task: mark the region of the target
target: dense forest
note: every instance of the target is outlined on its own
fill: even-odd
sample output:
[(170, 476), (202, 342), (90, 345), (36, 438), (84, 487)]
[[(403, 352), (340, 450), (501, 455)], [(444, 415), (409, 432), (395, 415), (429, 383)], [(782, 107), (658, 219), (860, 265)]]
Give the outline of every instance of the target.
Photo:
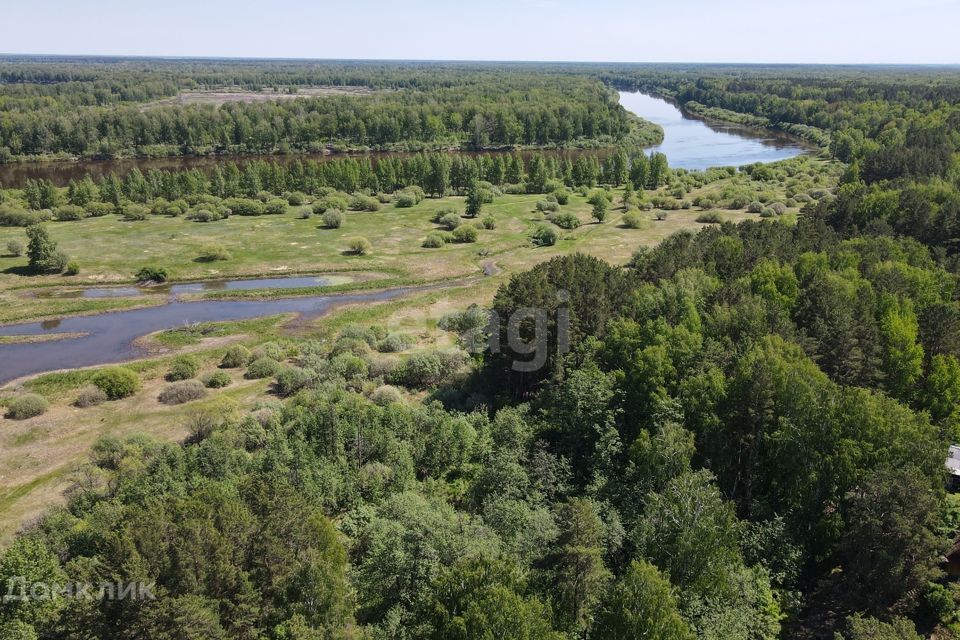
[[(97, 64), (61, 61), (55, 64), (0, 63), (0, 161), (26, 157), (112, 157), (262, 153), (336, 149), (481, 148), (525, 146), (601, 146), (629, 140), (649, 146), (663, 136), (659, 128), (631, 116), (617, 102), (616, 95), (596, 79), (531, 71), (525, 66), (483, 67), (468, 65), (330, 63), (326, 64), (212, 64), (162, 62)], [(296, 95), (299, 89), (327, 86), (369, 88), (369, 95), (307, 95), (294, 100), (241, 101), (222, 104), (168, 104), (154, 99), (176, 96), (180, 91), (224, 89), (258, 92), (266, 87), (278, 94)]]
[[(955, 71), (845, 68), (551, 65), (539, 80), (523, 65), (465, 71), (453, 66), (384, 70), (377, 63), (254, 71), (239, 63), (196, 67), (187, 86), (180, 66), (157, 74), (156, 84), (140, 85), (136, 65), (96, 61), (91, 66), (35, 63), (0, 68), (5, 82), (0, 123), (35, 122), (37, 130), (89, 108), (92, 120), (121, 112), (144, 124), (165, 114), (200, 114), (196, 131), (221, 131), (198, 146), (235, 145), (222, 119), (262, 113), (270, 124), (337, 105), (349, 116), (329, 135), (357, 143), (356, 122), (367, 128), (399, 109), (439, 117), (444, 132), (470, 144), (471, 121), (525, 113), (595, 128), (570, 128), (570, 139), (524, 127), (514, 143), (558, 143), (586, 136), (625, 136), (628, 126), (605, 86), (653, 91), (711, 115), (783, 129), (816, 141), (844, 167), (838, 186), (804, 198), (797, 224), (761, 219), (676, 234), (621, 266), (580, 254), (558, 257), (509, 278), (488, 308), (472, 307), (443, 318), (439, 326), (458, 335), (459, 349), (431, 350), (387, 361), (376, 348), (390, 335), (384, 326), (350, 326), (331, 341), (302, 341), (254, 355), (278, 361), (272, 396), (251, 413), (205, 412), (191, 416), (187, 441), (165, 445), (143, 437), (102, 439), (72, 479), (67, 502), (24, 531), (0, 558), (0, 590), (20, 575), (30, 584), (148, 584), (156, 598), (11, 599), (0, 610), (0, 638), (483, 638), (916, 640), (960, 636), (960, 588), (942, 565), (960, 527), (959, 503), (944, 489), (946, 447), (960, 440), (960, 300), (957, 249), (960, 228), (960, 82)], [(58, 189), (42, 181), (4, 192), (4, 224), (31, 224), (50, 216), (217, 211), (296, 191), (340, 198), (419, 186), (428, 193), (461, 192), (479, 180), (539, 194), (555, 185), (627, 184), (640, 191), (735, 175), (775, 179), (778, 169), (756, 166), (691, 173), (668, 169), (666, 158), (625, 148), (601, 157), (450, 156), (427, 154), (373, 163), (361, 158), (319, 163), (225, 165), (212, 172), (136, 172)], [(360, 84), (389, 94), (236, 106), (141, 109), (133, 105), (195, 86), (286, 86)], [(543, 367), (517, 371), (523, 351), (473, 352), (477, 342), (509, 345), (509, 325), (488, 324), (532, 308), (545, 311), (545, 321), (515, 325), (530, 342), (547, 338)], [(104, 139), (83, 134), (69, 153), (97, 154)], [(106, 140), (109, 152), (130, 152), (142, 142), (125, 134)], [(569, 103), (526, 104), (570, 84)], [(393, 386), (424, 394), (423, 402), (405, 402)], [(428, 139), (414, 126), (396, 139)], [(11, 154), (54, 152), (43, 144)]]
[[(622, 269), (583, 255), (558, 258), (512, 278), (492, 303), (501, 318), (532, 304), (557, 317), (559, 290), (567, 291), (571, 353), (551, 356), (540, 373), (515, 374), (507, 353), (482, 359), (478, 372), (419, 407), (358, 393), (372, 381), (426, 389), (453, 375), (464, 356), (424, 353), (386, 372), (369, 350), (381, 329), (357, 327), (331, 345), (306, 343), (277, 376), (277, 393), (294, 397), (245, 416), (197, 415), (185, 445), (105, 439), (96, 446), (91, 465), (76, 475), (68, 507), (56, 510), (16, 542), (0, 560), (0, 579), (26, 574), (28, 581), (153, 584), (157, 599), (30, 602), (3, 609), (6, 637), (295, 637), (480, 638), (495, 628), (505, 637), (641, 638), (655, 619), (658, 638), (776, 638), (784, 628), (906, 624), (903, 614), (928, 627), (954, 615), (953, 597), (936, 562), (957, 522), (944, 509), (942, 453), (956, 435), (960, 380), (956, 282), (916, 240), (875, 237), (843, 240), (819, 218), (795, 225), (750, 222), (675, 236)], [(473, 309), (444, 321), (468, 340), (485, 326), (485, 314)]]

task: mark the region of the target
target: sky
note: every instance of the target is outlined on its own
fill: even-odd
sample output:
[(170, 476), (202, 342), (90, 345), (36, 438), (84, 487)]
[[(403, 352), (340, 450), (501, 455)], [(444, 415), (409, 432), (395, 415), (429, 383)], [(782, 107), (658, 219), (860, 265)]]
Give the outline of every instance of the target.
[(433, 0), (410, 2), (371, 0), (273, 0), (265, 3), (236, 0), (0, 0), (0, 15), (5, 24), (0, 53), (357, 59), (525, 60), (546, 61), (960, 64), (960, 0), (655, 0), (487, 0), (480, 2)]

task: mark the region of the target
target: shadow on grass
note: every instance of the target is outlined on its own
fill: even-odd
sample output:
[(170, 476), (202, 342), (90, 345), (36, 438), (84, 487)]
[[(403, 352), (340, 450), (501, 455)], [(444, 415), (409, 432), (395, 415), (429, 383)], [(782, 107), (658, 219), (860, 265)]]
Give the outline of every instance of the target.
[(19, 275), (24, 276), (37, 275), (29, 266), (25, 265), (15, 265), (17, 266), (12, 266), (5, 269), (0, 273), (12, 275)]

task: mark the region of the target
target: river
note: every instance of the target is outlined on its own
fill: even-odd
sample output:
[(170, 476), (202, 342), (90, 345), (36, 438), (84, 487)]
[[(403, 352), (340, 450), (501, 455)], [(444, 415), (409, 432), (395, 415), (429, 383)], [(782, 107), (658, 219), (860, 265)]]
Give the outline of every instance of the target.
[(796, 138), (783, 133), (705, 120), (682, 110), (668, 101), (637, 92), (620, 92), (620, 103), (628, 110), (645, 119), (661, 126), (664, 130), (664, 143), (647, 150), (665, 153), (671, 167), (701, 170), (717, 166), (740, 166), (757, 162), (772, 162), (787, 159), (808, 152), (810, 148)]
[(60, 320), (0, 326), (0, 336), (42, 336), (50, 338), (60, 333), (71, 337), (53, 340), (0, 344), (0, 384), (25, 376), (42, 372), (126, 361), (147, 355), (146, 351), (137, 344), (137, 339), (150, 333), (201, 322), (241, 320), (287, 313), (296, 313), (308, 318), (321, 316), (338, 304), (389, 300), (410, 292), (410, 288), (397, 288), (372, 293), (283, 298), (262, 300), (217, 300), (186, 302), (173, 298), (165, 305), (86, 316), (67, 317)]

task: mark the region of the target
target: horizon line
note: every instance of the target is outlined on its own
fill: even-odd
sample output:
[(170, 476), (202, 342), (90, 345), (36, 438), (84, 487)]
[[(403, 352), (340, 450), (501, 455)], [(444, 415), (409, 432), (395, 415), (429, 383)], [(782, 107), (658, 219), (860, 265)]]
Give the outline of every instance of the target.
[(960, 67), (960, 62), (807, 62), (793, 61), (787, 62), (701, 61), (683, 60), (663, 61), (583, 60), (548, 60), (441, 58), (345, 58), (282, 56), (181, 55), (153, 54), (61, 53), (32, 53), (0, 52), (0, 60), (12, 58), (54, 58), (71, 59), (98, 58), (124, 60), (158, 60), (175, 61), (182, 60), (269, 62), (352, 62), (497, 64), (594, 65), (686, 65), (709, 66), (810, 66), (833, 67)]

